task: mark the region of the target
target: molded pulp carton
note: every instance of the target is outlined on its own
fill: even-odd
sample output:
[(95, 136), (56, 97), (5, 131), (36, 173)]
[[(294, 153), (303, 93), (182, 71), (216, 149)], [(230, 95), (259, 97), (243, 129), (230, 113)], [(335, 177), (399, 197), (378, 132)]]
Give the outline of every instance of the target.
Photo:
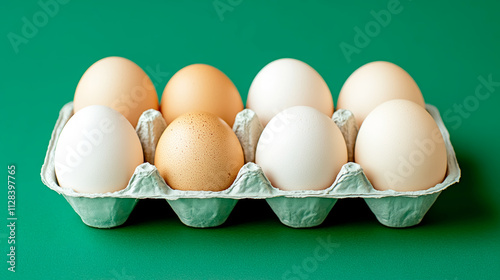
[[(322, 223), (338, 199), (359, 197), (363, 198), (380, 223), (390, 227), (409, 227), (419, 223), (442, 191), (460, 180), (460, 169), (449, 136), (437, 109), (431, 105), (426, 105), (426, 109), (436, 121), (445, 141), (448, 163), (447, 174), (443, 182), (427, 190), (409, 192), (379, 191), (374, 189), (358, 164), (351, 162), (345, 163), (332, 186), (324, 190), (284, 191), (273, 187), (259, 166), (253, 163), (258, 140), (263, 128), (255, 113), (247, 108), (237, 115), (233, 128), (243, 148), (246, 163), (240, 170), (233, 184), (227, 189), (219, 192), (174, 190), (167, 185), (153, 164), (155, 148), (166, 124), (160, 113), (154, 110), (149, 110), (143, 113), (136, 128), (143, 147), (146, 162), (138, 166), (125, 189), (111, 193), (83, 194), (59, 186), (55, 175), (54, 158), (56, 144), (62, 129), (73, 113), (73, 105), (71, 101), (62, 108), (51, 137), (41, 173), (42, 182), (51, 189), (64, 196), (86, 225), (98, 228), (109, 228), (121, 225), (126, 221), (139, 199), (166, 199), (181, 221), (188, 226), (201, 228), (218, 226), (225, 222), (239, 199), (265, 199), (283, 224), (297, 228), (313, 227)], [(353, 116), (348, 110), (338, 110), (332, 117), (342, 132), (347, 144), (349, 160), (352, 161), (357, 129)]]

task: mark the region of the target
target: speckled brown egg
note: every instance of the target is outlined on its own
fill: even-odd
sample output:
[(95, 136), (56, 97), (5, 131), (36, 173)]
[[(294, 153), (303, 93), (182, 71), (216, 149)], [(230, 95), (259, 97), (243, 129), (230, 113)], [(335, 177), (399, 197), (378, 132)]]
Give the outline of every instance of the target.
[(235, 134), (225, 121), (213, 114), (205, 112), (190, 112), (182, 115), (174, 120), (165, 130), (159, 140), (155, 156), (155, 164), (167, 184), (174, 189), (192, 191), (221, 191), (231, 186), (244, 162), (244, 157), (241, 145)]

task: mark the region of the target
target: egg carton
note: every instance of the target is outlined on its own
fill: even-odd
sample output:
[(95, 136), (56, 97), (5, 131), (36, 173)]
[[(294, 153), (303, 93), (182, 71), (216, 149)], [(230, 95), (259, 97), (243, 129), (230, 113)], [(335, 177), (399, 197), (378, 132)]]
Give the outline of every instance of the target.
[[(363, 198), (380, 223), (389, 227), (408, 227), (418, 224), (443, 190), (460, 180), (460, 171), (457, 160), (446, 129), (436, 107), (426, 104), (427, 110), (435, 120), (443, 136), (446, 145), (448, 165), (446, 177), (443, 182), (427, 190), (404, 192), (390, 190), (380, 191), (374, 189), (358, 164), (350, 161), (344, 165), (331, 186), (323, 190), (286, 191), (273, 187), (259, 166), (253, 163), (258, 140), (263, 128), (256, 114), (247, 108), (237, 114), (233, 128), (244, 150), (245, 162), (232, 185), (227, 189), (219, 192), (205, 191), (184, 191), (172, 189), (163, 179), (154, 165), (155, 148), (162, 133), (167, 125), (159, 112), (151, 109), (141, 115), (136, 130), (142, 145), (146, 162), (138, 166), (125, 189), (109, 193), (83, 194), (59, 186), (56, 178), (54, 159), (56, 145), (62, 129), (73, 113), (73, 103), (71, 102), (62, 107), (51, 137), (41, 173), (42, 182), (51, 189), (64, 196), (86, 225), (98, 228), (109, 228), (121, 225), (126, 221), (139, 199), (166, 199), (181, 221), (188, 226), (200, 228), (219, 226), (225, 222), (239, 199), (265, 199), (283, 224), (295, 228), (306, 228), (320, 225), (325, 219), (338, 199), (349, 198)], [(332, 117), (343, 134), (347, 144), (349, 160), (352, 161), (355, 140), (358, 130), (352, 113), (346, 110), (337, 110)]]

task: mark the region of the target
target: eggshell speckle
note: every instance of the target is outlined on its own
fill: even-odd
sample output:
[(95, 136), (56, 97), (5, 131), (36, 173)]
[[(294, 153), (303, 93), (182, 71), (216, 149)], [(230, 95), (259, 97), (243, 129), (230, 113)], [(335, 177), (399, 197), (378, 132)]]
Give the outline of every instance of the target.
[(166, 183), (174, 189), (193, 191), (220, 191), (226, 189), (232, 184), (244, 162), (244, 155), (238, 139), (227, 123), (213, 114), (205, 112), (192, 112), (183, 115), (174, 120), (166, 129), (159, 140), (155, 156), (155, 164)]

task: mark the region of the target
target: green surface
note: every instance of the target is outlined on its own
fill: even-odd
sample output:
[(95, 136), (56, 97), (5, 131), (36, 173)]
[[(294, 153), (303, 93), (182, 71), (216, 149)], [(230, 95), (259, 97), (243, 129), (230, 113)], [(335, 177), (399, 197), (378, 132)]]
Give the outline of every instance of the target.
[[(2, 221), (7, 225), (7, 166), (15, 163), (17, 188), (16, 273), (7, 272), (7, 227), (0, 224), (1, 279), (193, 279), (265, 278), (270, 279), (496, 279), (500, 273), (500, 190), (498, 180), (500, 86), (492, 87), (490, 95), (484, 86), (476, 97), (475, 91), (482, 77), (500, 81), (500, 26), (498, 1), (439, 1), (401, 1), (400, 7), (392, 8), (392, 1), (302, 1), (215, 1), (224, 10), (223, 3), (233, 4), (219, 17), (213, 1), (190, 1), (161, 4), (141, 0), (130, 4), (119, 1), (108, 2), (70, 1), (44, 20), (42, 7), (35, 1), (1, 1), (0, 75), (1, 165), (3, 170)], [(52, 129), (61, 106), (71, 100), (80, 77), (93, 62), (110, 55), (124, 56), (136, 62), (149, 73), (160, 95), (169, 77), (182, 67), (192, 63), (207, 63), (218, 67), (232, 79), (245, 100), (251, 81), (262, 66), (277, 58), (292, 57), (308, 62), (326, 79), (335, 100), (343, 83), (350, 73), (365, 63), (376, 60), (387, 60), (399, 64), (411, 74), (420, 86), (427, 102), (438, 107), (448, 127), (462, 171), (462, 181), (442, 193), (419, 226), (407, 229), (390, 229), (379, 224), (364, 202), (358, 199), (340, 200), (320, 228), (308, 229), (293, 229), (282, 225), (265, 201), (240, 201), (223, 227), (212, 229), (194, 229), (183, 226), (165, 200), (141, 200), (125, 226), (111, 230), (99, 230), (85, 226), (64, 198), (42, 185), (39, 174)], [(373, 37), (347, 59), (340, 47), (343, 42), (354, 45), (355, 27), (363, 29), (374, 19), (370, 12), (388, 8), (394, 11), (388, 24), (372, 33)], [(10, 42), (11, 32), (23, 37), (24, 17), (33, 24), (33, 15), (40, 27), (33, 31), (16, 47)], [(298, 267), (302, 274), (293, 274)]]

